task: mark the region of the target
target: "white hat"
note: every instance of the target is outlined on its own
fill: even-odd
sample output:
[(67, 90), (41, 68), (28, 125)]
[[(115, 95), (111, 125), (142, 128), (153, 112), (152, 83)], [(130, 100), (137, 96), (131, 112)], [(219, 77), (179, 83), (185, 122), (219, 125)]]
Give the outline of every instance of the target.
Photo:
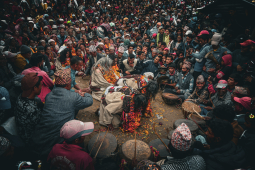
[(51, 42), (56, 42), (52, 39), (51, 38), (48, 42), (49, 45)]
[(83, 27), (80, 29), (85, 31), (85, 28)]
[(188, 35), (193, 33), (191, 32), (193, 31), (189, 30), (187, 31), (186, 31), (185, 35)]
[(32, 21), (30, 21), (28, 22), (34, 24), (34, 22)]
[(80, 31), (80, 28), (76, 28), (75, 31), (78, 32)]
[(222, 35), (218, 33), (216, 33), (212, 36), (211, 41), (211, 45), (218, 45), (221, 40), (222, 36)]
[(123, 46), (121, 46), (118, 48), (118, 52), (123, 53), (124, 53), (124, 49), (125, 50)]
[(30, 21), (33, 19), (31, 17), (27, 17), (27, 20)]
[(53, 29), (57, 29), (57, 25), (53, 25), (52, 28)]
[(64, 28), (66, 27), (62, 24), (61, 23), (60, 28)]
[(58, 20), (62, 22), (65, 20), (61, 18)]

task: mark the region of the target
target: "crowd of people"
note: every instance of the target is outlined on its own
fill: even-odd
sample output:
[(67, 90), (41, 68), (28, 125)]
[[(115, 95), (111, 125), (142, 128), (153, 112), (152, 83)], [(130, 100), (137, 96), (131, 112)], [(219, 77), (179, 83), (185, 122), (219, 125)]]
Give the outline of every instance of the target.
[[(84, 169), (89, 170), (98, 169), (90, 155), (84, 151), (82, 146), (85, 136), (93, 132), (95, 123), (76, 120), (77, 112), (93, 104), (93, 98), (101, 102), (99, 113), (99, 123), (110, 128), (117, 128), (123, 124), (123, 129), (132, 132), (139, 127), (141, 116), (152, 117), (151, 99), (155, 97), (158, 88), (162, 89), (163, 93), (170, 93), (178, 97), (177, 107), (184, 102), (192, 102), (200, 106), (202, 115), (206, 120), (206, 131), (203, 135), (193, 136), (188, 126), (184, 123), (175, 129), (168, 147), (171, 151), (172, 157), (156, 162), (145, 160), (137, 164), (136, 169), (160, 169), (165, 170), (194, 169), (198, 170), (213, 169), (221, 170), (244, 169), (254, 169), (255, 116), (254, 107), (255, 87), (255, 40), (251, 33), (251, 28), (243, 28), (235, 24), (235, 18), (238, 14), (232, 11), (228, 16), (224, 16), (220, 13), (214, 13), (207, 15), (200, 13), (198, 9), (214, 2), (209, 1), (177, 0), (160, 1), (156, 0), (113, 1), (95, 0), (90, 1), (74, 0), (49, 0), (44, 2), (37, 0), (12, 0), (3, 1), (0, 12), (0, 154), (0, 164), (3, 169), (17, 169), (17, 167), (39, 169)], [(90, 86), (82, 89), (75, 81), (76, 76), (90, 79)], [(130, 91), (123, 96), (127, 83), (131, 83), (128, 86), (139, 91), (132, 94), (130, 100), (122, 100), (124, 96), (129, 97)], [(129, 116), (124, 117), (114, 115), (120, 111)], [(119, 169), (120, 162), (115, 162), (115, 168)], [(132, 128), (130, 122), (135, 122), (136, 126)], [(30, 160), (33, 164), (21, 162)], [(125, 106), (126, 101), (132, 102)], [(102, 168), (107, 170), (107, 165)]]

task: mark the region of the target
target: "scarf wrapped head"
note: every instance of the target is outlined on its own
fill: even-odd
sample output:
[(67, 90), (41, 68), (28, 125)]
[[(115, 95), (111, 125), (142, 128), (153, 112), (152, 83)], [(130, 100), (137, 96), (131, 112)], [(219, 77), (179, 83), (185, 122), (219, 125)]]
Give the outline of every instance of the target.
[(113, 60), (107, 57), (102, 57), (104, 58), (99, 59), (95, 64), (93, 67), (93, 71), (94, 70), (99, 66), (105, 71), (109, 71), (111, 69), (113, 62)]
[(222, 57), (222, 59), (224, 62), (224, 66), (226, 66), (231, 67), (232, 65), (232, 56), (229, 54), (225, 55)]
[(196, 82), (199, 83), (203, 83), (204, 82), (204, 78), (203, 75), (199, 75), (197, 78)]

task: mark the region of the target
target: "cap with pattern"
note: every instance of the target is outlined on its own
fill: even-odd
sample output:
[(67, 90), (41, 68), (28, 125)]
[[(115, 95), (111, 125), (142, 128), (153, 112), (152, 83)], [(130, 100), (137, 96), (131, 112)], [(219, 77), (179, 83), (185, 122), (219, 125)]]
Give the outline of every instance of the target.
[(96, 52), (96, 46), (95, 45), (91, 45), (89, 48), (89, 52)]
[(67, 69), (60, 70), (55, 73), (54, 72), (55, 78), (55, 84), (58, 85), (66, 85), (70, 83), (71, 83), (71, 69), (69, 68)]
[(192, 140), (192, 136), (190, 130), (186, 124), (184, 123), (183, 123), (177, 127), (174, 131), (172, 135), (171, 142), (172, 146), (176, 149), (180, 151), (186, 151), (190, 149)]
[(125, 47), (121, 46), (118, 48), (118, 52), (123, 53), (124, 53), (124, 48)]
[(204, 78), (203, 75), (199, 75), (197, 78), (196, 82), (199, 83), (203, 83), (204, 82)]
[(220, 80), (217, 85), (216, 88), (226, 88), (228, 84), (226, 80)]

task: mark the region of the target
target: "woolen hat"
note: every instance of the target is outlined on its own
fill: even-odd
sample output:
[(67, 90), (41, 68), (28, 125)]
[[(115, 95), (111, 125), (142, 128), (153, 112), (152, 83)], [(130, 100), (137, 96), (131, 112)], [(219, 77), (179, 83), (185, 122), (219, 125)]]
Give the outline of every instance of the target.
[(123, 53), (124, 53), (124, 48), (125, 47), (121, 46), (118, 48), (118, 52)]
[(71, 69), (70, 68), (66, 69), (60, 70), (54, 73), (55, 77), (55, 84), (58, 85), (66, 85), (70, 83), (71, 83)]
[(84, 122), (77, 120), (71, 120), (67, 122), (62, 126), (62, 127), (60, 131), (60, 137), (64, 138), (65, 139), (70, 142), (82, 136), (84, 136), (88, 135), (93, 132), (94, 128), (94, 126), (93, 122)]
[(20, 53), (23, 54), (31, 53), (32, 52), (30, 48), (28, 46), (24, 45), (23, 44), (20, 48)]
[(0, 85), (0, 110), (4, 110), (12, 108), (11, 107), (10, 96), (8, 91), (5, 87), (1, 87)]
[(186, 124), (184, 123), (183, 123), (177, 127), (174, 131), (172, 135), (171, 142), (172, 146), (176, 149), (180, 151), (188, 151), (190, 149), (192, 140), (192, 136), (190, 130)]
[(22, 95), (24, 97), (28, 97), (32, 92), (34, 87), (38, 82), (42, 81), (43, 77), (42, 76), (38, 76), (38, 73), (32, 72), (33, 73), (29, 73), (24, 76), (21, 81), (21, 88), (23, 92)]

